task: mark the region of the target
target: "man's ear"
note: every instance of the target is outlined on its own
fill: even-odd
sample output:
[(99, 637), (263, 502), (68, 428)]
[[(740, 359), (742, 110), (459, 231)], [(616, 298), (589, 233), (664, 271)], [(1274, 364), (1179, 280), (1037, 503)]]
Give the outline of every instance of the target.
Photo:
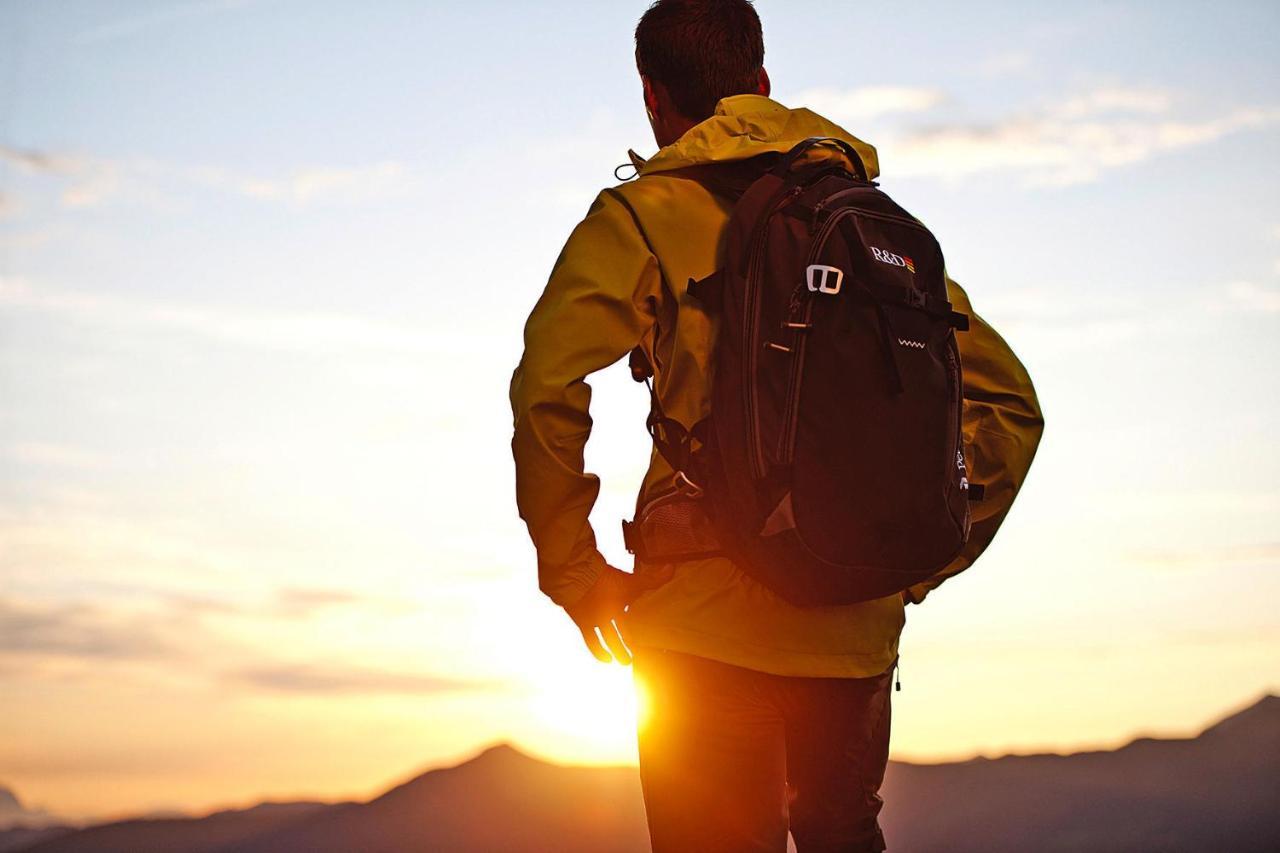
[(762, 66), (759, 73), (758, 86), (756, 94), (768, 97), (771, 93), (771, 82), (766, 69)]
[(657, 115), (658, 111), (658, 100), (653, 85), (648, 77), (641, 75), (643, 90), (643, 95), (646, 109), (651, 117)]

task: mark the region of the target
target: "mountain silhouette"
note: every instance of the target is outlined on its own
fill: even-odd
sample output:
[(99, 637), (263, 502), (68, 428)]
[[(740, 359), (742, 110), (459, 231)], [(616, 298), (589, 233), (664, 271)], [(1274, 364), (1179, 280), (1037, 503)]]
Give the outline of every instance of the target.
[[(1140, 738), (1117, 750), (1058, 755), (1026, 755), (929, 765), (891, 762), (885, 786), (884, 830), (893, 853), (1069, 851), (1228, 851), (1246, 853), (1280, 849), (1280, 700), (1271, 696), (1187, 739)], [(22, 848), (33, 853), (191, 853), (418, 853), (422, 851), (551, 851), (604, 853), (648, 850), (638, 778), (634, 767), (566, 767), (535, 759), (501, 744), (458, 766), (428, 771), (366, 803), (278, 804), (190, 819), (125, 821), (72, 832)]]
[[(341, 806), (310, 802), (269, 803), (241, 810), (219, 811), (201, 818), (181, 817), (136, 818), (99, 825), (76, 831), (68, 827), (43, 829), (39, 837), (31, 842), (38, 850), (115, 851), (122, 853), (212, 853), (237, 842), (269, 832), (277, 826), (309, 815), (318, 810), (337, 809)], [(0, 833), (0, 851), (11, 853), (33, 849), (30, 845), (9, 842), (7, 834)]]
[(59, 818), (42, 809), (26, 806), (10, 788), (0, 786), (0, 853), (27, 847), (41, 840), (64, 834), (71, 830)]
[(0, 828), (18, 825), (29, 827), (42, 826), (59, 822), (57, 818), (43, 809), (31, 807), (23, 803), (14, 791), (7, 787), (0, 786)]
[(1010, 756), (939, 765), (893, 764), (886, 781), (884, 827), (892, 848), (913, 851), (1043, 851), (1232, 851), (1280, 851), (1280, 697), (1268, 696), (1190, 739), (1140, 738), (1117, 750), (1059, 755)]

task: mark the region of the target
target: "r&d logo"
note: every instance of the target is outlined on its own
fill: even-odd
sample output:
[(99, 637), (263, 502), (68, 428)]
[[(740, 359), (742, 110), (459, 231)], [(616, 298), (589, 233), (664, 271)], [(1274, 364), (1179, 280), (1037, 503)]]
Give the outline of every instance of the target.
[(877, 247), (869, 246), (870, 249), (875, 259), (880, 262), (900, 267), (904, 267), (914, 274), (915, 270), (914, 264), (911, 258), (899, 255)]

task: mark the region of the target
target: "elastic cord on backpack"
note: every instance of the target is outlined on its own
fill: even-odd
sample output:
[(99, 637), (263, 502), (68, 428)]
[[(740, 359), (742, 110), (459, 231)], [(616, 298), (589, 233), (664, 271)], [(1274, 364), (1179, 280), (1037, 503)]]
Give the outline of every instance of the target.
[(702, 479), (695, 471), (696, 461), (693, 457), (692, 441), (696, 438), (700, 440), (700, 431), (696, 425), (691, 431), (677, 420), (667, 417), (664, 412), (653, 382), (654, 371), (647, 355), (639, 346), (630, 353), (628, 363), (633, 380), (644, 383), (650, 395), (650, 412), (646, 420), (646, 427), (659, 453), (674, 471), (677, 489), (691, 497), (700, 497), (705, 490), (694, 478)]

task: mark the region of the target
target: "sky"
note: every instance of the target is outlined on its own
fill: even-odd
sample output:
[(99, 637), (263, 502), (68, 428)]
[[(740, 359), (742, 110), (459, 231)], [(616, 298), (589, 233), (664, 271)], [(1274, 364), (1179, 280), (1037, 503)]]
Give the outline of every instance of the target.
[[(635, 705), (626, 668), (596, 664), (567, 618), (537, 591), (534, 555), (514, 506), (507, 385), (520, 353), (520, 329), (566, 237), (630, 148), (653, 154), (630, 42), (643, 2), (436, 3), (195, 0), (170, 2), (0, 2), (0, 782), (56, 813), (80, 817), (245, 804), (267, 796), (358, 797), (502, 739), (552, 761), (634, 762)], [(1184, 734), (1280, 686), (1280, 397), (1273, 367), (1280, 358), (1280, 8), (1273, 3), (910, 3), (871, 12), (859, 4), (759, 0), (776, 99), (817, 110), (879, 148), (884, 188), (933, 229), (978, 312), (1002, 332), (1032, 373), (1048, 422), (1038, 458), (1005, 527), (979, 563), (907, 613), (893, 754), (920, 761), (1116, 745), (1140, 733)], [(595, 430), (586, 459), (605, 484), (593, 520), (606, 556), (629, 568), (619, 532), (647, 462), (646, 397), (619, 365), (593, 378)]]

